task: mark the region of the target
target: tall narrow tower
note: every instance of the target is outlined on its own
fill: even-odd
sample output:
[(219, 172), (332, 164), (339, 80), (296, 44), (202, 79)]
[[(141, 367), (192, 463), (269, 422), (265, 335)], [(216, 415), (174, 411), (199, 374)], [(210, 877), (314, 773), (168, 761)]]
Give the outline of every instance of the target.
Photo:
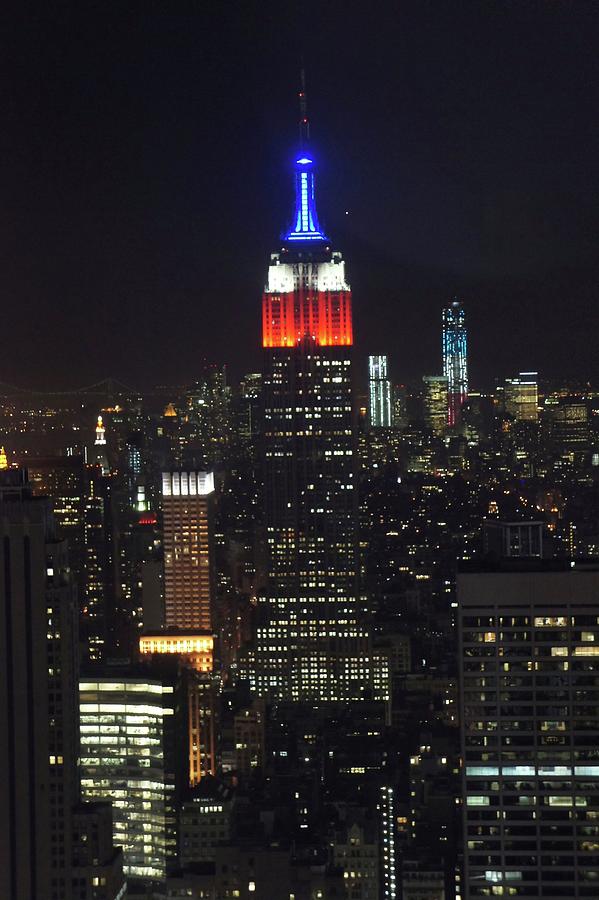
[(212, 529), (212, 502), (214, 490), (214, 476), (212, 472), (165, 472), (162, 476), (162, 494), (164, 526), (165, 623), (168, 627), (180, 628), (209, 633), (212, 628), (213, 578)]
[(277, 252), (272, 254), (263, 299), (264, 394), (264, 463), (267, 536), (270, 556), (269, 589), (263, 600), (255, 656), (248, 675), (257, 691), (290, 700), (344, 700), (382, 693), (381, 683), (375, 686), (367, 632), (359, 624), (357, 596), (357, 521), (351, 374), (352, 319), (351, 295), (342, 254), (334, 251), (318, 220), (315, 198), (314, 158), (307, 144), (308, 126), (303, 85), (300, 94), (300, 125), (301, 149), (295, 160), (295, 205), (292, 223)]
[(391, 387), (388, 375), (388, 360), (386, 355), (370, 355), (368, 359), (369, 393), (369, 422), (371, 428), (391, 428)]
[(467, 337), (464, 308), (460, 301), (455, 299), (443, 309), (442, 349), (443, 357), (443, 374), (448, 378), (448, 425), (452, 426), (459, 423), (461, 415), (461, 408), (468, 396)]

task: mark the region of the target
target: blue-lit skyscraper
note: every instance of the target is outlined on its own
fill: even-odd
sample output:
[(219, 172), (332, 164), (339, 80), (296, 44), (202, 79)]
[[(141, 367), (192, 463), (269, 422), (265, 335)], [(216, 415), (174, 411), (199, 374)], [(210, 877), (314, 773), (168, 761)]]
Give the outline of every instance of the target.
[(371, 428), (391, 428), (391, 388), (388, 376), (388, 363), (386, 355), (371, 355), (368, 359), (369, 393), (369, 422)]
[(443, 310), (442, 348), (443, 358), (443, 374), (448, 380), (448, 426), (459, 424), (461, 413), (461, 408), (468, 396), (467, 336), (464, 308), (459, 300), (455, 299)]
[(359, 587), (356, 443), (352, 396), (352, 333), (351, 291), (342, 254), (334, 248), (319, 226), (314, 191), (314, 156), (308, 146), (308, 125), (303, 84), (300, 93), (300, 149), (294, 165), (295, 203), (291, 225), (270, 260), (262, 304), (264, 363), (262, 383), (263, 411), (262, 437), (266, 534), (269, 553), (268, 586), (258, 600), (255, 647), (249, 648), (238, 668), (257, 694), (282, 700), (314, 703), (388, 698), (388, 667), (386, 658), (373, 650), (369, 631), (363, 617)]

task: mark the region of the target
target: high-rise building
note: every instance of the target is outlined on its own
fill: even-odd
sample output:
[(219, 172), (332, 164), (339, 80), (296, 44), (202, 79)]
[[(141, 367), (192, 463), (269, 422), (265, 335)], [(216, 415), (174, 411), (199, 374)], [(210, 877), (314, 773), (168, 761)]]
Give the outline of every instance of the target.
[(76, 619), (74, 590), (70, 580), (66, 543), (55, 538), (51, 507), (46, 498), (33, 498), (25, 470), (16, 469), (3, 472), (0, 484), (0, 554), (3, 576), (0, 580), (1, 617), (0, 633), (3, 674), (0, 680), (0, 763), (2, 774), (0, 792), (0, 896), (23, 900), (34, 898), (70, 898), (71, 812), (78, 798), (77, 779), (76, 692)]
[(550, 442), (555, 453), (577, 459), (584, 459), (590, 448), (590, 436), (589, 409), (588, 402), (576, 396), (550, 397), (545, 400), (545, 416), (548, 421)]
[(92, 455), (94, 462), (100, 466), (103, 474), (107, 474), (110, 470), (107, 454), (106, 428), (104, 424), (102, 415), (98, 415), (95, 431), (95, 437)]
[(444, 376), (423, 376), (423, 410), (425, 423), (435, 435), (442, 436), (447, 426), (448, 416), (448, 378)]
[(0, 822), (0, 896), (17, 900), (89, 900), (120, 900), (125, 892), (120, 855), (108, 839), (90, 861), (81, 857), (79, 835), (92, 827), (93, 811), (80, 801), (77, 761), (79, 745), (77, 694), (77, 611), (65, 540), (57, 539), (50, 501), (44, 497), (34, 497), (24, 469), (10, 469), (0, 474), (0, 624), (0, 657), (3, 673), (0, 682)]
[(113, 807), (113, 840), (123, 848), (124, 871), (129, 877), (145, 881), (161, 881), (177, 863), (177, 816), (179, 800), (188, 783), (188, 711), (186, 683), (187, 673), (175, 660), (168, 660), (169, 666), (158, 669), (155, 663), (136, 671), (125, 669), (119, 674), (105, 670), (80, 681), (81, 787), (83, 796), (89, 800), (111, 800)]
[(162, 495), (164, 527), (165, 626), (209, 632), (212, 628), (213, 580), (212, 525), (212, 496), (214, 492), (214, 475), (210, 472), (169, 472), (162, 475)]
[(405, 385), (399, 384), (394, 384), (392, 392), (392, 423), (395, 428), (403, 430), (406, 426), (408, 422), (407, 406), (408, 404), (408, 393)]
[(448, 380), (448, 406), (447, 419), (448, 425), (453, 426), (459, 423), (462, 406), (466, 400), (468, 393), (467, 332), (464, 307), (459, 300), (455, 299), (443, 309), (442, 322), (442, 342), (443, 374)]
[(140, 655), (147, 657), (178, 659), (183, 666), (189, 669), (187, 681), (187, 740), (190, 782), (195, 785), (205, 774), (214, 774), (216, 770), (216, 692), (213, 676), (214, 659), (213, 610), (214, 597), (213, 512), (214, 475), (206, 472), (163, 472), (162, 481), (164, 531), (163, 537), (164, 553), (165, 619), (162, 629), (147, 629), (139, 638)]
[(194, 449), (184, 453), (182, 465), (197, 466), (208, 468), (221, 461), (226, 452), (234, 430), (231, 401), (232, 393), (227, 383), (226, 367), (206, 366), (201, 378), (187, 393), (187, 412), (190, 443)]
[(28, 473), (34, 493), (39, 496), (47, 496), (51, 499), (58, 535), (68, 541), (69, 562), (75, 581), (80, 613), (79, 632), (83, 661), (104, 659), (109, 642), (109, 623), (114, 601), (113, 555), (111, 517), (111, 481), (104, 476), (97, 465), (86, 465), (82, 455), (59, 456), (36, 457), (27, 460)]
[(106, 446), (105, 430), (106, 431), (105, 427), (103, 423), (103, 419), (102, 415), (98, 415), (96, 427), (95, 431), (96, 437), (94, 442), (95, 446)]
[(191, 785), (196, 784), (204, 775), (216, 773), (217, 764), (216, 757), (216, 706), (217, 686), (213, 677), (214, 659), (214, 636), (210, 634), (198, 634), (177, 629), (171, 629), (153, 633), (146, 632), (139, 638), (139, 651), (142, 658), (148, 661), (153, 655), (158, 659), (164, 654), (177, 659), (190, 670), (186, 683), (188, 692), (187, 703), (189, 712), (188, 716), (189, 778)]
[(517, 378), (506, 379), (504, 390), (504, 400), (506, 413), (518, 421), (538, 421), (538, 377), (536, 372), (521, 372)]
[(307, 148), (307, 116), (302, 115), (304, 142), (295, 162), (295, 213), (278, 251), (272, 254), (262, 303), (264, 362), (263, 388), (264, 410), (263, 434), (266, 530), (270, 560), (269, 585), (259, 609), (260, 620), (255, 655), (248, 672), (255, 691), (294, 700), (345, 700), (369, 695), (386, 696), (386, 677), (371, 651), (368, 633), (360, 622), (357, 583), (357, 525), (354, 423), (352, 405), (351, 349), (353, 340), (350, 290), (341, 253), (334, 250), (319, 224), (315, 200), (314, 158)]
[(388, 361), (386, 355), (370, 355), (368, 359), (369, 393), (369, 423), (371, 428), (390, 428), (392, 423), (391, 392), (391, 385), (388, 376)]
[(260, 406), (262, 387), (262, 373), (249, 373), (243, 377), (240, 386), (239, 409), (238, 418), (238, 428), (240, 433), (247, 439), (252, 439), (257, 434), (260, 423), (259, 406)]
[(461, 725), (463, 769), (464, 900), (488, 896), (575, 898), (596, 897), (599, 860), (599, 618), (599, 567), (570, 561), (518, 559), (465, 570), (458, 578), (460, 661), (462, 689)]

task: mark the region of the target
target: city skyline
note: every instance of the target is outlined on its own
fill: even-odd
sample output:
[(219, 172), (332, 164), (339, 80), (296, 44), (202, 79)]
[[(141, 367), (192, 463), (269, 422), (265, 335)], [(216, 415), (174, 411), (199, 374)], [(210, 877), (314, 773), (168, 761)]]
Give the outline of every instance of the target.
[[(70, 12), (61, 20), (12, 21), (12, 45), (29, 74), (14, 66), (14, 92), (6, 129), (4, 236), (7, 329), (26, 338), (32, 350), (26, 370), (14, 345), (6, 348), (3, 381), (37, 388), (49, 364), (56, 388), (73, 386), (68, 373), (76, 367), (85, 385), (111, 374), (142, 389), (154, 384), (157, 364), (166, 383), (192, 382), (201, 358), (252, 370), (259, 358), (251, 349), (261, 327), (246, 285), (263, 281), (262, 263), (288, 207), (287, 164), (296, 148), (295, 101), (301, 54), (305, 55), (315, 148), (323, 177), (322, 216), (325, 229), (335, 233), (351, 261), (358, 354), (387, 353), (401, 381), (439, 370), (437, 337), (429, 328), (440, 307), (456, 294), (464, 301), (473, 334), (471, 384), (485, 387), (493, 376), (533, 368), (546, 375), (597, 376), (597, 363), (584, 337), (595, 321), (593, 236), (599, 223), (590, 199), (598, 179), (590, 111), (596, 106), (595, 60), (589, 38), (595, 21), (589, 8), (570, 16), (566, 5), (487, 9), (468, 4), (450, 13), (435, 4), (407, 5), (398, 16), (386, 11), (377, 26), (325, 11), (314, 12), (315, 39), (303, 48), (300, 7), (257, 19), (249, 8), (223, 21), (216, 12), (191, 14), (185, 36), (177, 26), (164, 31), (160, 14), (124, 16), (109, 9), (101, 19)], [(359, 68), (349, 64), (358, 35), (381, 51)], [(333, 69), (324, 50), (335, 37), (349, 65)], [(274, 53), (279, 77), (272, 81), (265, 46)], [(61, 63), (45, 46), (61, 48)]]
[(65, 7), (10, 21), (15, 92), (7, 106), (4, 217), (15, 226), (5, 241), (5, 350), (0, 385), (0, 763), (8, 775), (0, 792), (4, 832), (0, 892), (17, 900), (383, 900), (596, 897), (599, 866), (599, 369), (590, 337), (595, 326), (596, 134), (591, 128), (594, 18), (565, 4), (450, 4), (425, 0), (366, 11), (352, 3), (303, 6), (196, 5), (187, 13), (106, 5), (98, 12)]

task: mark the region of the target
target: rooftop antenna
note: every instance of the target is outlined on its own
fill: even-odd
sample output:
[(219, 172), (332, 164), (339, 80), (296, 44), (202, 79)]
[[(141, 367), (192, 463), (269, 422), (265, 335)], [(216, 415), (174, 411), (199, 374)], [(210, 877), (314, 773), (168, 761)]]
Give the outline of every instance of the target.
[(308, 142), (310, 137), (309, 126), (309, 121), (307, 113), (307, 97), (306, 88), (305, 69), (302, 61), (300, 73), (300, 89), (298, 94), (300, 111), (299, 131), (300, 137), (300, 148), (303, 149)]

